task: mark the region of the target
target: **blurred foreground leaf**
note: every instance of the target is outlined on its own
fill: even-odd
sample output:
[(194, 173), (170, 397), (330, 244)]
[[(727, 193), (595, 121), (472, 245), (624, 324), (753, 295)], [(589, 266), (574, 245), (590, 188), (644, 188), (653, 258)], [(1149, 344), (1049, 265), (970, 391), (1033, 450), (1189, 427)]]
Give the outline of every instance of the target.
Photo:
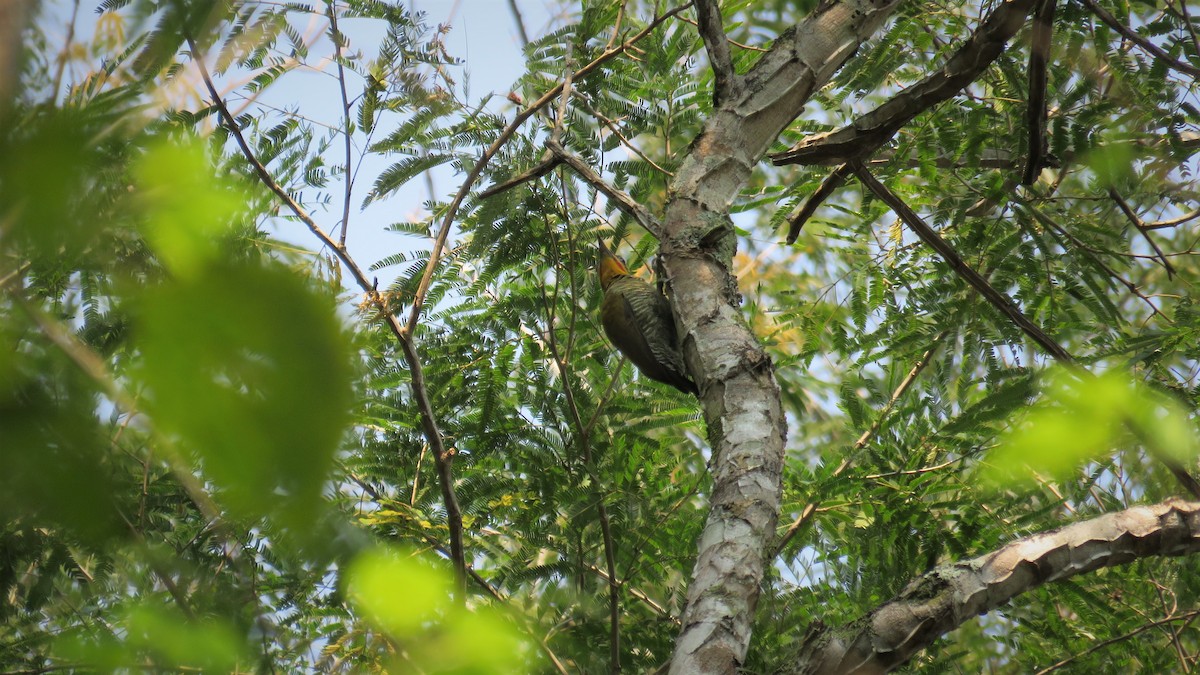
[(318, 298), (300, 279), (285, 269), (267, 266), (213, 266), (194, 279), (150, 290), (141, 304), (138, 326), (145, 359), (140, 372), (149, 389), (149, 407), (159, 428), (178, 437), (200, 460), (205, 473), (217, 483), (224, 502), (242, 516), (253, 518), (272, 514), (302, 535), (320, 510), (320, 492), (331, 467), (333, 454), (348, 419), (351, 396), (348, 346), (337, 323), (331, 302)]
[(1061, 480), (1085, 462), (1104, 457), (1121, 446), (1140, 445), (1153, 453), (1169, 455), (1183, 462), (1194, 458), (1199, 450), (1195, 428), (1177, 401), (1132, 380), (1127, 373), (1115, 370), (1096, 376), (1058, 369), (1048, 376), (1043, 398), (1012, 431), (1005, 436), (992, 456), (988, 475), (992, 480), (1013, 481), (1025, 467)]
[(360, 555), (347, 572), (349, 595), (354, 605), (373, 623), (389, 635), (404, 656), (395, 663), (396, 672), (459, 673), (516, 673), (528, 657), (528, 649), (515, 631), (512, 622), (488, 607), (465, 609), (453, 601), (451, 578), (445, 571), (432, 567), (415, 557), (405, 557), (395, 552), (375, 551)]

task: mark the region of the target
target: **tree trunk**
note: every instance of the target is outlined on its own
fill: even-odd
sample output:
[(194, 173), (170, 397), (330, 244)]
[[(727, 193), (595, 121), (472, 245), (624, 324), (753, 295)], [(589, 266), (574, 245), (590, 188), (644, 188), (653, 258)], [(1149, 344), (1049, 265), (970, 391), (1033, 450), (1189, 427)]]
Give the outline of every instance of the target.
[[(799, 114), (804, 104), (890, 15), (898, 0), (871, 1), (825, 3), (798, 25), (784, 34), (747, 74), (720, 78), (716, 109), (677, 172), (667, 206), (660, 254), (690, 369), (697, 377), (711, 444), (713, 488), (709, 514), (702, 536), (671, 668), (672, 673), (734, 673), (744, 661), (768, 549), (779, 514), (786, 425), (771, 361), (741, 316), (737, 283), (730, 270), (736, 243), (728, 209), (778, 135)], [(705, 13), (705, 44), (717, 44), (724, 39), (712, 13)], [(720, 49), (709, 49), (716, 69), (725, 70)]]

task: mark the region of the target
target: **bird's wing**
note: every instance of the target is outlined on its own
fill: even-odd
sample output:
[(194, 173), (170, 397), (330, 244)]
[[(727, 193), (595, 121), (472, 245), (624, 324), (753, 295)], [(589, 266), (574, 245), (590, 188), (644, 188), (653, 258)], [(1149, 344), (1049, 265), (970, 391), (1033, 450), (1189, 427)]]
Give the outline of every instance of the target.
[[(637, 328), (637, 338), (641, 347), (656, 363), (660, 364), (674, 376), (687, 380), (687, 372), (676, 344), (676, 334), (673, 317), (666, 299), (660, 295), (654, 294), (652, 302), (635, 304), (622, 297), (622, 301), (627, 320)], [(649, 326), (659, 326), (664, 332), (664, 339), (651, 339), (642, 332)]]

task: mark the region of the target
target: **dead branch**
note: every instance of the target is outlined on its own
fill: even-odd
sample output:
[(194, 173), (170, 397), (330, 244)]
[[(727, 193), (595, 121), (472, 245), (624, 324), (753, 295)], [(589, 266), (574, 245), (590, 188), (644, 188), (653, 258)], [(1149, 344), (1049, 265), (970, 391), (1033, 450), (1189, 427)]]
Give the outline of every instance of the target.
[(1052, 40), (1056, 0), (1039, 0), (1034, 15), (1028, 71), (1029, 87), (1026, 115), (1029, 138), (1028, 143), (1029, 152), (1021, 184), (1028, 186), (1033, 184), (1041, 172), (1047, 151), (1046, 125), (1047, 121), (1046, 89), (1047, 85), (1047, 68)]
[(1069, 363), (1074, 361), (1074, 357), (1024, 314), (1011, 299), (997, 290), (961, 258), (951, 245), (921, 219), (906, 203), (877, 180), (864, 166), (856, 163), (853, 169), (857, 177), (882, 201), (889, 206), (918, 237), (942, 256), (952, 269), (999, 311), (1007, 317), (1030, 338), (1058, 360)]
[(1172, 57), (1154, 43), (1139, 35), (1129, 27), (1119, 21), (1110, 13), (1093, 0), (1082, 0), (1083, 5), (1104, 23), (1169, 67), (1189, 75), (1195, 78), (1200, 78), (1200, 68), (1178, 60)]
[(851, 172), (848, 164), (843, 163), (826, 177), (816, 191), (809, 196), (788, 218), (789, 226), (786, 243), (793, 244), (796, 240), (802, 228), (807, 221), (832, 193), (844, 184), (846, 178)]
[(606, 181), (580, 157), (568, 151), (558, 141), (548, 140), (546, 146), (550, 153), (573, 169), (583, 180), (593, 186), (655, 237), (661, 239), (662, 227), (658, 220), (645, 208), (626, 193), (616, 188)]
[(727, 37), (723, 29), (721, 12), (717, 0), (694, 0), (693, 4), (696, 10), (698, 31), (703, 42), (714, 74), (714, 105), (718, 105), (732, 95), (734, 88), (741, 86), (733, 66)]
[(968, 560), (942, 565), (915, 579), (894, 599), (868, 613), (863, 619), (839, 628), (829, 628), (818, 623), (810, 627), (794, 671), (807, 674), (881, 673), (900, 665), (945, 634), (971, 618), (1003, 606), (1016, 597), (1042, 585), (1148, 557), (1189, 555), (1200, 551), (1200, 503), (1172, 499), (1160, 504), (1134, 507), (1014, 541), (993, 552)]
[(919, 114), (950, 98), (976, 79), (1004, 50), (1008, 41), (1022, 26), (1035, 0), (1006, 0), (989, 15), (958, 52), (948, 60), (943, 68), (912, 87), (906, 89), (873, 111), (864, 115), (841, 129), (808, 137), (786, 152), (771, 155), (771, 160), (775, 165), (794, 164), (813, 164), (832, 165), (870, 156), (877, 149), (889, 141), (897, 131)]

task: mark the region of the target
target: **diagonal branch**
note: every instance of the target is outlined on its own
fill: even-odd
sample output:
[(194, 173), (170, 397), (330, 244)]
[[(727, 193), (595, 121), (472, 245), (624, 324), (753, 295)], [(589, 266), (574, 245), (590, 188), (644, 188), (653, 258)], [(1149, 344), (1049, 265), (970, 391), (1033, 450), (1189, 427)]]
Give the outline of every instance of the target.
[(1034, 205), (1025, 200), (1024, 205), (1033, 218), (1044, 225), (1050, 233), (1055, 234), (1068, 242), (1080, 251), (1082, 255), (1103, 271), (1112, 279), (1123, 286), (1131, 293), (1144, 302), (1154, 315), (1158, 316), (1168, 323), (1172, 323), (1171, 319), (1158, 308), (1154, 301), (1139, 289), (1136, 284), (1126, 278), (1106, 263), (1100, 256), (1102, 252), (1088, 245), (1064, 226), (1056, 221)]
[[(790, 244), (794, 243), (803, 227), (821, 205), (839, 188), (843, 185), (850, 172), (848, 162), (838, 165), (812, 194), (788, 216), (789, 227), (786, 242)], [(1013, 170), (1019, 166), (1019, 159), (1015, 159), (1009, 151), (996, 148), (983, 149), (978, 158), (968, 163), (951, 157), (939, 156), (933, 160), (935, 167), (952, 170), (965, 169), (975, 171), (982, 169), (997, 169), (1007, 171)], [(863, 162), (869, 166), (893, 164), (913, 169), (920, 168), (924, 160), (918, 157), (915, 148), (904, 156), (897, 156), (893, 151), (887, 150), (880, 151), (868, 161)], [(1042, 156), (1041, 167), (1058, 167), (1058, 158)], [(1072, 155), (1068, 152), (1068, 159)]]
[(530, 41), (524, 22), (523, 18), (517, 5), (516, 0), (508, 0), (509, 8), (517, 28), (521, 43), (522, 48), (527, 47)]
[(658, 220), (644, 207), (636, 202), (630, 195), (616, 188), (606, 181), (580, 157), (568, 151), (556, 140), (548, 140), (545, 145), (554, 156), (574, 170), (581, 178), (601, 192), (619, 208), (631, 217), (650, 233), (661, 240), (662, 227)]
[(1162, 250), (1150, 235), (1148, 226), (1133, 210), (1115, 189), (1110, 187), (1108, 193), (1111, 198), (1130, 222), (1145, 239), (1156, 254), (1166, 270), (1169, 279), (1174, 275), (1175, 270)]
[(593, 107), (585, 94), (578, 92), (576, 94), (586, 110), (609, 129), (612, 134), (629, 150), (656, 170), (669, 177), (674, 176), (672, 172), (659, 165), (634, 144), (630, 140), (618, 127), (615, 121), (605, 116)]
[(519, 174), (508, 179), (501, 183), (493, 185), (480, 193), (480, 199), (486, 199), (547, 175), (562, 162), (561, 158), (551, 156), (545, 158), (536, 165)]
[(1142, 221), (1138, 228), (1146, 231), (1176, 227), (1196, 219), (1200, 217), (1200, 208), (1173, 219), (1152, 222)]
[(868, 613), (867, 617), (833, 630), (816, 622), (806, 636), (795, 671), (813, 674), (860, 672), (884, 672), (911, 659), (915, 654), (972, 617), (999, 608), (1018, 596), (1044, 584), (1151, 557), (1192, 555), (1200, 551), (1200, 503), (1171, 499), (1163, 503), (1135, 507), (1015, 541), (993, 552), (968, 560), (942, 565), (915, 579), (895, 598)]
[(961, 277), (999, 311), (1007, 317), (1030, 338), (1058, 360), (1069, 363), (1074, 361), (1074, 357), (1024, 314), (1011, 299), (997, 290), (961, 258), (951, 245), (921, 219), (907, 204), (880, 182), (861, 164), (855, 163), (853, 170), (866, 187), (893, 210), (908, 227), (923, 241), (937, 252), (954, 270)]
[[(406, 325), (410, 332), (416, 327), (436, 268), (446, 244), (450, 229), (464, 201), (485, 167), (515, 133), (522, 124), (564, 91), (564, 82), (550, 89), (516, 116), (485, 151), (465, 179), (447, 209), (416, 292)], [(605, 63), (628, 50), (632, 46), (647, 36), (661, 24), (690, 6), (690, 1), (675, 7), (652, 20), (640, 31), (618, 45), (607, 49), (592, 61), (571, 75), (572, 79), (579, 80), (596, 70)]]
[[(910, 370), (902, 382), (896, 387), (888, 401), (869, 428), (859, 437), (853, 446), (852, 451), (858, 451), (865, 447), (878, 432), (896, 405), (931, 361), (932, 357), (948, 333), (942, 332), (935, 337), (933, 343), (922, 355)], [(803, 529), (815, 514), (820, 505), (819, 500), (813, 500), (806, 505), (798, 516), (774, 545), (771, 554), (772, 559), (778, 557), (795, 536)], [(850, 458), (845, 458), (831, 474), (829, 478), (837, 478), (851, 465)]]
[(461, 599), (465, 600), (466, 566), (463, 544), (462, 513), (455, 494), (452, 470), (452, 455), (448, 453), (434, 415), (423, 373), (423, 369), (413, 341), (412, 332), (401, 326), (397, 318), (387, 309), (386, 302), (344, 246), (338, 244), (276, 180), (250, 147), (223, 99), (218, 92), (194, 40), (188, 35), (187, 43), (208, 92), (218, 110), (223, 124), (235, 140), (243, 155), (263, 184), (280, 199), (296, 217), (304, 223), (315, 236), (339, 258), (398, 341), (409, 367), (413, 394), (419, 410), (423, 432), (434, 453), (450, 536), (451, 556), (455, 568)]
[(1200, 610), (1193, 610), (1179, 614), (1172, 614), (1162, 619), (1149, 622), (1135, 629), (1118, 636), (1096, 643), (1084, 651), (1066, 658), (1048, 667), (1038, 671), (1033, 675), (1046, 675), (1067, 665), (1078, 658), (1092, 654), (1115, 643), (1130, 639), (1143, 632), (1177, 622), (1183, 622), (1185, 626), (1200, 617)]
[(916, 116), (950, 98), (972, 82), (1002, 54), (1008, 41), (1021, 27), (1035, 0), (1005, 0), (986, 18), (975, 32), (947, 62), (942, 69), (897, 95), (873, 111), (864, 115), (841, 129), (807, 137), (788, 151), (771, 155), (773, 164), (837, 164), (868, 156), (891, 139), (896, 132)]
[(795, 243), (803, 226), (829, 196), (845, 183), (846, 178), (851, 172), (848, 164), (844, 163), (836, 168), (825, 178), (821, 184), (788, 218), (789, 226), (786, 243), (791, 244)]
[(698, 31), (703, 42), (714, 74), (714, 105), (718, 105), (732, 96), (735, 90), (740, 84), (732, 63), (728, 40), (723, 28), (719, 0), (694, 0), (693, 4), (696, 10)]
[(1167, 66), (1196, 78), (1200, 78), (1200, 68), (1178, 60), (1174, 58), (1152, 42), (1143, 37), (1124, 24), (1093, 0), (1082, 0), (1082, 4), (1098, 18), (1124, 37), (1137, 45)]
[[(879, 199), (885, 203), (928, 245), (940, 254), (951, 267), (997, 309), (1011, 320), (1019, 328), (1051, 355), (1063, 363), (1074, 363), (1074, 357), (1022, 313), (1019, 307), (1006, 296), (998, 291), (962, 259), (954, 249), (931, 228), (902, 200), (874, 178), (864, 166), (856, 162), (854, 167), (855, 174)], [(1200, 482), (1176, 459), (1160, 453), (1152, 453), (1155, 458), (1160, 461), (1190, 494), (1200, 499)]]

